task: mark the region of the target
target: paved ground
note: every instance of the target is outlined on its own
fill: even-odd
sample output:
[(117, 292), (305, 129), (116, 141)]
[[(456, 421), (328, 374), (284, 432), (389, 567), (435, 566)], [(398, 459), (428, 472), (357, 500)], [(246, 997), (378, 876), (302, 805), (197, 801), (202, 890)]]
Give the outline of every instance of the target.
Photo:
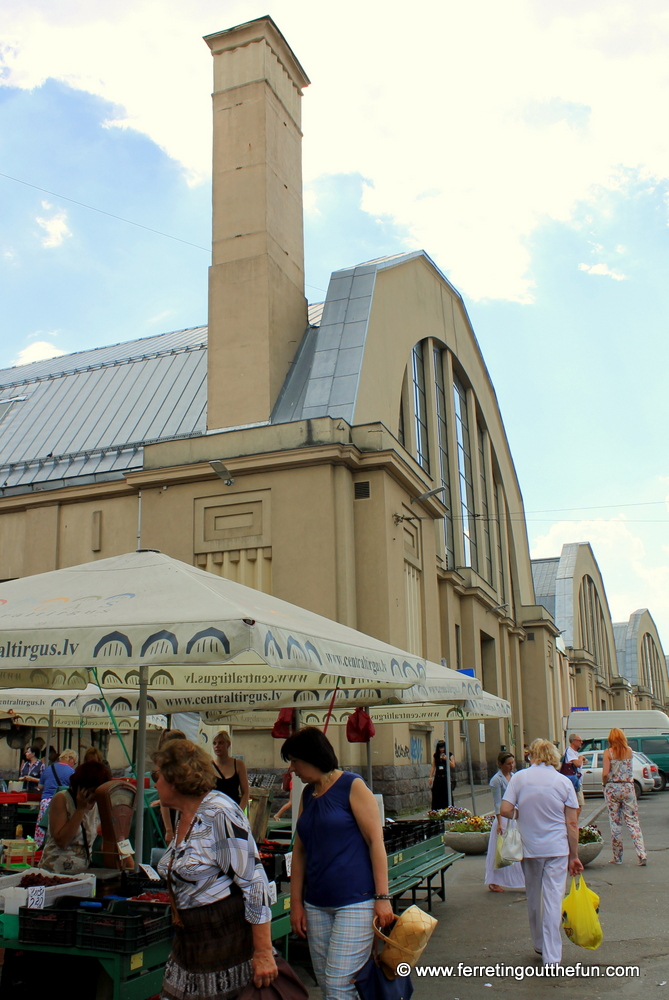
[[(604, 935), (603, 944), (595, 953), (576, 947), (565, 939), (563, 963), (605, 967), (609, 965), (640, 966), (640, 978), (523, 979), (489, 976), (420, 978), (414, 974), (415, 1000), (548, 1000), (573, 996), (596, 1000), (643, 1000), (669, 998), (669, 791), (641, 799), (640, 816), (649, 857), (648, 867), (639, 869), (630, 839), (625, 834), (624, 865), (609, 866), (608, 821), (605, 811), (597, 820), (607, 844), (598, 859), (586, 868), (586, 881), (601, 897), (600, 914)], [(446, 902), (435, 906), (433, 912), (440, 922), (422, 959), (420, 965), (444, 965), (493, 966), (499, 962), (506, 965), (540, 967), (530, 943), (524, 892), (490, 893), (483, 885), (485, 858), (471, 856), (452, 866), (448, 873)], [(587, 799), (584, 820), (603, 807), (602, 798)], [(312, 1000), (321, 999), (321, 992), (306, 978)]]

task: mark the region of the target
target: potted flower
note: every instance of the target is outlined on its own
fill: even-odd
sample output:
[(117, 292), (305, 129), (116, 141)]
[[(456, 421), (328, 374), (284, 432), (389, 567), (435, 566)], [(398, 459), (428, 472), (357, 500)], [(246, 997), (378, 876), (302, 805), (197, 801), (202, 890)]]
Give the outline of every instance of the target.
[(482, 854), (486, 852), (492, 823), (489, 816), (474, 816), (470, 814), (468, 816), (452, 819), (446, 823), (446, 831), (444, 835), (444, 844), (449, 847), (465, 854)]
[(458, 820), (463, 818), (472, 816), (471, 811), (466, 808), (452, 805), (450, 807), (438, 810), (428, 810), (428, 816), (432, 819), (447, 821)]
[(578, 854), (581, 863), (585, 866), (594, 860), (599, 854), (603, 848), (603, 839), (600, 831), (595, 824), (591, 824), (579, 829)]

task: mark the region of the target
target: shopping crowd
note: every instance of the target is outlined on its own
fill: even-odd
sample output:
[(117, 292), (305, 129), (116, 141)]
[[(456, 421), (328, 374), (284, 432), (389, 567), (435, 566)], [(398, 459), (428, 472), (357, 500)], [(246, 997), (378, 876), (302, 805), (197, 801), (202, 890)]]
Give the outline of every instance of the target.
[[(157, 867), (168, 888), (175, 932), (160, 997), (165, 1000), (235, 1000), (252, 982), (258, 989), (291, 972), (276, 956), (271, 941), (271, 901), (268, 881), (244, 809), (250, 798), (245, 764), (230, 755), (230, 734), (221, 731), (214, 740), (214, 760), (176, 729), (162, 734), (152, 775), (168, 845)], [(387, 928), (395, 919), (388, 887), (388, 869), (379, 810), (372, 792), (358, 775), (341, 770), (333, 746), (320, 730), (308, 726), (287, 738), (280, 754), (305, 787), (298, 808), (291, 872), (291, 923), (294, 933), (308, 940), (314, 971), (325, 1000), (353, 1000), (358, 996), (353, 979), (371, 954), (375, 925)], [(538, 738), (527, 749), (527, 766), (516, 772), (513, 753), (500, 752), (497, 772), (490, 781), (495, 814), (486, 864), (485, 882), (491, 891), (525, 889), (532, 945), (545, 964), (561, 962), (561, 911), (567, 877), (584, 870), (578, 856), (578, 817), (583, 803), (581, 738), (573, 734), (562, 758), (553, 743)], [(41, 788), (40, 820), (45, 828), (41, 867), (59, 873), (77, 873), (88, 868), (99, 822), (95, 793), (112, 775), (94, 747), (80, 766), (72, 750), (42, 768), (37, 747), (28, 748), (21, 774), (26, 786)], [(610, 819), (614, 865), (622, 863), (622, 824), (627, 824), (641, 865), (647, 864), (632, 777), (632, 753), (621, 730), (612, 729), (601, 775)], [(441, 802), (447, 781), (454, 788), (456, 762), (441, 740), (436, 745), (430, 778), (434, 803)], [(522, 842), (522, 860), (496, 868), (497, 835), (515, 818)]]

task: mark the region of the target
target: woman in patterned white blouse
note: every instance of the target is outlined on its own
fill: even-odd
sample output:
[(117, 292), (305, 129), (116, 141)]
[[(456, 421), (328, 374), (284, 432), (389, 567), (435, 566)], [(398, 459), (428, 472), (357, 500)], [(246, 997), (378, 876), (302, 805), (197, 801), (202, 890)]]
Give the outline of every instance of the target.
[(158, 867), (161, 874), (168, 882), (176, 928), (172, 951), (167, 962), (161, 1000), (235, 1000), (252, 978), (257, 987), (269, 985), (277, 976), (270, 931), (271, 914), (268, 884), (246, 816), (229, 797), (216, 791), (214, 766), (203, 750), (187, 740), (172, 740), (153, 756), (158, 769), (152, 775), (162, 805), (179, 811), (174, 836)]

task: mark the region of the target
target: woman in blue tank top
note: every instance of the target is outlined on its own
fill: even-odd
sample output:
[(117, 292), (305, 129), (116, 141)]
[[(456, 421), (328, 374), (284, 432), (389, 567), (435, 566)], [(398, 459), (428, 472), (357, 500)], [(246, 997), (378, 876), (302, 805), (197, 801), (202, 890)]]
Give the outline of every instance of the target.
[(290, 763), (290, 770), (307, 785), (302, 796), (293, 853), (291, 880), (291, 923), (294, 932), (308, 939), (314, 970), (325, 1000), (357, 1000), (358, 994), (351, 980), (369, 958), (373, 940), (373, 920), (375, 916), (382, 927), (394, 921), (388, 888), (388, 869), (379, 809), (372, 793), (360, 776), (339, 769), (337, 757), (327, 737), (318, 729), (308, 726), (286, 740), (281, 751), (283, 759)]

